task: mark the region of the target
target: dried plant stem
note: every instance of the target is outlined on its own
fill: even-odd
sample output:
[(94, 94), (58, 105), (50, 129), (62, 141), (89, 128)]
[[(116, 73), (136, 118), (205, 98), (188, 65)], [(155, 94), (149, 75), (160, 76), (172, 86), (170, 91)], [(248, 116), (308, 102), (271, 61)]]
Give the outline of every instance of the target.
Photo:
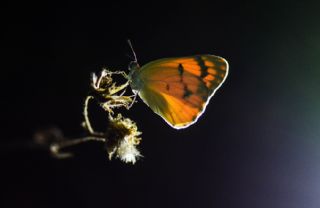
[(94, 135), (95, 133), (91, 125), (88, 113), (88, 106), (90, 99), (92, 99), (95, 97), (91, 96), (87, 96), (85, 100), (83, 113), (84, 117), (84, 122), (85, 122), (84, 124), (86, 128), (89, 132), (90, 134)]
[(58, 158), (65, 158), (73, 156), (73, 154), (68, 152), (62, 152), (61, 150), (65, 148), (81, 144), (87, 142), (92, 141), (103, 142), (105, 143), (107, 139), (106, 139), (102, 133), (98, 133), (93, 130), (89, 117), (88, 109), (89, 103), (90, 100), (95, 98), (92, 96), (87, 96), (85, 100), (83, 112), (84, 120), (84, 126), (88, 131), (91, 136), (84, 137), (82, 138), (78, 138), (70, 140), (66, 139), (63, 139), (59, 142), (54, 143), (50, 145), (50, 150), (52, 155)]
[(81, 144), (82, 143), (88, 142), (91, 141), (101, 142), (105, 143), (106, 141), (106, 139), (101, 137), (97, 137), (90, 136), (86, 137), (69, 140), (66, 140), (56, 143), (50, 145), (50, 149), (51, 153), (54, 157), (63, 159), (64, 158), (72, 157), (73, 155), (72, 153), (68, 152), (62, 152), (61, 150), (65, 148)]
[(74, 155), (70, 152), (66, 151), (66, 148), (92, 141), (99, 142), (103, 142), (108, 153), (109, 159), (111, 160), (113, 156), (118, 158), (127, 163), (129, 162), (134, 164), (141, 155), (136, 146), (139, 145), (141, 132), (138, 131), (136, 124), (132, 120), (125, 118), (119, 113), (114, 116), (113, 109), (123, 107), (129, 109), (134, 102), (134, 98), (132, 101), (132, 96), (128, 96), (124, 95), (126, 89), (129, 84), (129, 80), (124, 84), (118, 86), (115, 82), (112, 82), (111, 76), (114, 74), (118, 74), (128, 78), (126, 74), (120, 71), (112, 72), (104, 69), (99, 77), (94, 74), (92, 76), (92, 83), (91, 85), (96, 92), (105, 100), (97, 103), (105, 110), (108, 115), (109, 124), (104, 133), (96, 132), (91, 125), (89, 114), (89, 103), (91, 99), (98, 100), (96, 96), (87, 96), (84, 103), (83, 113), (84, 119), (83, 126), (88, 132), (89, 136), (83, 137), (84, 138), (68, 139), (64, 138), (61, 133), (53, 132), (45, 132), (39, 136), (39, 141), (44, 140), (43, 138), (50, 136), (53, 141), (50, 146), (50, 151), (53, 156), (57, 158), (68, 158)]

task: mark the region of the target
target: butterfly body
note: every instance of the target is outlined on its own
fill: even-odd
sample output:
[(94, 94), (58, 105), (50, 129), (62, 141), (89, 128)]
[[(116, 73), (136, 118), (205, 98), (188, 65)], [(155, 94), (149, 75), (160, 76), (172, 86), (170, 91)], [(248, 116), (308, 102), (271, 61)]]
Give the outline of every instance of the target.
[(166, 58), (153, 61), (141, 67), (136, 63), (131, 66), (129, 75), (130, 85), (133, 91), (138, 94), (141, 98), (152, 110), (163, 118), (168, 124), (177, 129), (185, 128), (196, 122), (197, 120), (204, 111), (207, 104), (216, 91), (222, 84), (226, 78), (228, 73), (228, 64), (226, 60), (220, 57), (212, 55), (198, 55), (178, 58)]

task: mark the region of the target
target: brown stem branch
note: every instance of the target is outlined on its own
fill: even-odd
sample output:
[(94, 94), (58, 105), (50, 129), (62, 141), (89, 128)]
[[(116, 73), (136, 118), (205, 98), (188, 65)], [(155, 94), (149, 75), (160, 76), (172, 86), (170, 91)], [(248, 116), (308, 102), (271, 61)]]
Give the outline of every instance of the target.
[(54, 143), (50, 145), (50, 151), (53, 156), (60, 159), (67, 158), (73, 156), (73, 154), (69, 152), (62, 152), (61, 150), (65, 148), (81, 144), (86, 142), (93, 141), (101, 142), (105, 143), (106, 142), (106, 138), (98, 137), (94, 136), (89, 136), (87, 137), (79, 138), (70, 140), (66, 140)]

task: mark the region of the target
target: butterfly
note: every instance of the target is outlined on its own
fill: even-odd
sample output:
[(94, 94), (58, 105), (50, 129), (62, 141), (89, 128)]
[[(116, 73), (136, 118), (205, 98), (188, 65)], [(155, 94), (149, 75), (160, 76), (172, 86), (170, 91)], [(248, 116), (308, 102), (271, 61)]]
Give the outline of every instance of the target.
[(150, 62), (141, 67), (136, 61), (131, 62), (129, 66), (129, 77), (130, 85), (134, 93), (140, 97), (154, 112), (160, 116), (171, 126), (176, 129), (180, 129), (188, 127), (196, 122), (203, 113), (210, 99), (215, 93), (218, 88), (223, 84), (228, 74), (228, 63), (224, 58), (213, 55), (196, 55), (192, 56), (173, 58), (164, 58)]

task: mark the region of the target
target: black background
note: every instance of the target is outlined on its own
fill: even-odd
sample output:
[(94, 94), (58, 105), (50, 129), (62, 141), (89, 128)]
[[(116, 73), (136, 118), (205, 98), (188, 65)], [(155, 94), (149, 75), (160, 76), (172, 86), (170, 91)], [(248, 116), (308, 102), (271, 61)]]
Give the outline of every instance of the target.
[[(320, 206), (320, 136), (319, 59), (320, 49), (319, 8), (317, 3), (285, 1), (209, 1), (151, 2), (140, 3), (132, 1), (124, 3), (107, 2), (103, 5), (90, 6), (85, 4), (55, 5), (41, 3), (20, 5), (13, 2), (5, 6), (1, 15), (4, 22), (2, 26), (4, 57), (1, 68), (1, 184), (2, 194), (1, 207), (204, 207), (225, 208), (229, 207), (248, 208), (315, 208)], [(87, 144), (73, 159), (59, 160), (50, 157), (47, 151), (28, 146), (33, 134), (37, 129), (54, 125), (62, 129), (67, 137), (77, 137), (86, 134), (81, 127), (83, 101), (89, 90), (90, 72), (99, 72), (102, 67), (126, 70), (130, 59), (125, 55), (131, 52), (126, 42), (127, 37), (131, 39), (141, 65), (159, 58), (208, 53), (222, 56), (230, 62), (230, 73), (225, 83), (209, 104), (205, 113), (196, 124), (184, 130), (174, 130), (155, 114), (140, 100), (126, 115), (135, 120), (143, 134), (140, 149), (144, 157), (134, 165), (122, 163), (118, 160), (109, 161), (101, 146)], [(96, 111), (94, 120), (102, 129), (105, 114)]]

